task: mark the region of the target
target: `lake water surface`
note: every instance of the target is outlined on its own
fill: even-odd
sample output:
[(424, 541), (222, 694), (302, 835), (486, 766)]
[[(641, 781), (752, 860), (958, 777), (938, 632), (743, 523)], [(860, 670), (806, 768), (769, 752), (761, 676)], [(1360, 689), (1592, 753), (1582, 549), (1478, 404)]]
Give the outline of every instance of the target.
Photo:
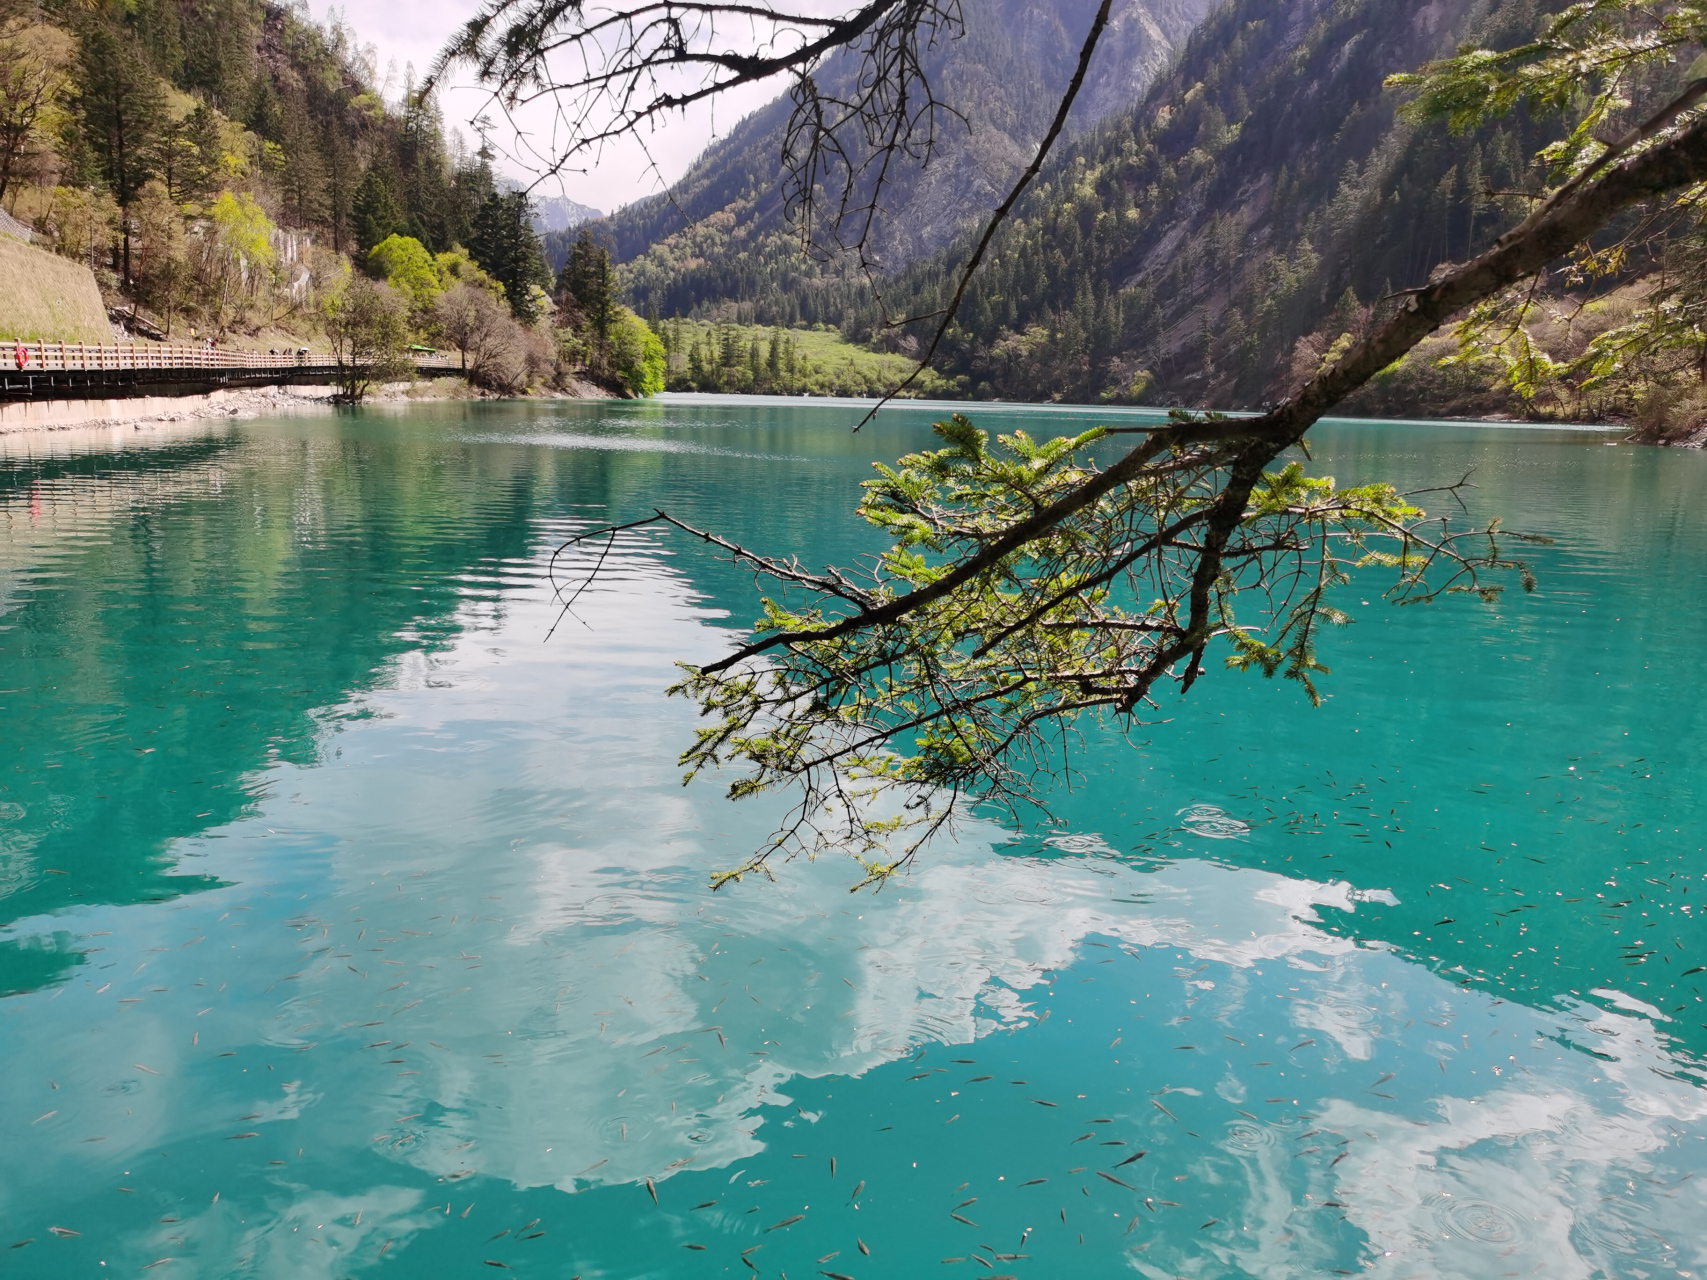
[[(675, 760), (694, 728), (692, 707), (663, 695), (677, 662), (715, 656), (756, 612), (752, 581), (679, 541), (629, 536), (557, 635), (546, 560), (567, 534), (663, 507), (753, 546), (825, 563), (871, 548), (850, 509), (871, 462), (930, 445), (928, 407), (893, 411), (854, 437), (845, 405), (678, 400), (641, 404), (449, 406), (103, 435), (47, 434), (0, 439), (0, 1275), (21, 1276), (470, 1277), (927, 1276), (1707, 1276), (1706, 902), (1707, 456), (1616, 446), (1601, 432), (1336, 422), (1313, 434), (1318, 472), (1429, 487), (1475, 470), (1471, 510), (1557, 539), (1533, 552), (1537, 593), (1392, 610), (1370, 577), (1341, 594), (1356, 624), (1330, 637), (1321, 710), (1286, 683), (1218, 672), (1131, 738), (1090, 730), (1055, 831), (976, 822), (883, 892), (848, 894), (858, 868), (828, 857), (711, 894), (708, 873), (736, 864), (767, 834), (776, 803), (727, 803), (715, 779), (683, 789)], [(1082, 430), (1092, 411), (978, 408), (985, 427)]]

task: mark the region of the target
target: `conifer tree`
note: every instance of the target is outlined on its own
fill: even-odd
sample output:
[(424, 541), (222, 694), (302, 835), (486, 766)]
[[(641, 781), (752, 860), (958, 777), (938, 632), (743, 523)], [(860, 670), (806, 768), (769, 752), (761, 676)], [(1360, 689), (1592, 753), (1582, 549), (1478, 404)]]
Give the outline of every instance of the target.
[(352, 232), (357, 250), (364, 254), (376, 244), (394, 234), (403, 234), (407, 229), (404, 217), (387, 180), (377, 166), (370, 166), (355, 193), (351, 213)]
[(84, 142), (95, 165), (108, 184), (120, 210), (120, 275), (128, 283), (131, 277), (131, 234), (129, 210), (145, 183), (154, 176), (153, 159), (165, 112), (165, 99), (160, 83), (143, 50), (123, 28), (103, 22), (96, 24), (84, 35), (80, 100)]
[(571, 249), (558, 279), (557, 294), (559, 305), (601, 345), (608, 342), (612, 315), (616, 302), (617, 286), (608, 251), (583, 228)]
[(531, 225), (531, 203), (524, 192), (502, 195), (495, 192), (485, 198), (476, 214), (468, 247), (470, 254), (482, 269), (503, 285), (513, 314), (526, 325), (538, 321), (540, 310), (533, 292), (535, 287), (548, 291), (551, 282), (540, 242)]

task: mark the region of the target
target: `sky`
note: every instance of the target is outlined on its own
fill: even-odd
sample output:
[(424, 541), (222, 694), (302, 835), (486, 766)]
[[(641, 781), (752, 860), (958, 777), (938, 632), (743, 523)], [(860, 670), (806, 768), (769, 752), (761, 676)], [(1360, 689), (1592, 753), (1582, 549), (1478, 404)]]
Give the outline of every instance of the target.
[[(563, 195), (607, 213), (659, 191), (680, 177), (711, 140), (728, 132), (739, 120), (782, 92), (784, 84), (775, 80), (731, 93), (714, 106), (692, 112), (646, 135), (642, 141), (628, 141), (608, 147), (584, 173), (570, 173), (548, 179), (534, 190), (539, 198)], [(339, 12), (360, 44), (375, 46), (381, 82), (395, 66), (388, 98), (395, 102), (411, 63), (418, 76), (425, 72), (450, 34), (476, 10), (476, 0), (346, 0), (341, 4), (310, 0), (310, 12), (321, 22)], [(447, 129), (459, 127), (472, 148), (477, 142), (468, 122), (487, 108), (489, 96), (462, 73), (439, 96)], [(517, 139), (501, 128), (491, 134), (494, 146), (518, 159), (500, 159), (499, 169), (527, 183), (539, 174), (522, 161), (529, 139)], [(549, 111), (537, 110), (522, 119), (542, 142), (550, 123)], [(800, 7), (833, 10), (846, 6), (833, 0), (821, 0)]]

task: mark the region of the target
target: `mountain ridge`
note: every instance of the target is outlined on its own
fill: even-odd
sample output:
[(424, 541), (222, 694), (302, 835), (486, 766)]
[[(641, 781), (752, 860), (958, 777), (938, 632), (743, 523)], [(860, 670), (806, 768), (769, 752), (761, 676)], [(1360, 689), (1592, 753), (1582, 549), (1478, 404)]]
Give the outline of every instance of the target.
[[(1382, 0), (1228, 0), (1194, 32), (1174, 64), (1134, 110), (1069, 143), (1001, 234), (972, 287), (939, 363), (973, 394), (1017, 398), (1133, 399), (1248, 408), (1285, 393), (1298, 374), (1298, 347), (1356, 331), (1396, 288), (1423, 280), (1438, 263), (1469, 257), (1528, 209), (1518, 190), (1538, 182), (1531, 159), (1560, 126), (1517, 111), (1462, 138), (1403, 118), (1387, 76), (1452, 52), (1466, 40), (1497, 47), (1531, 37), (1546, 6), (1527, 0), (1439, 0), (1405, 11)], [(891, 311), (917, 314), (943, 295), (968, 244), (917, 262), (884, 284)], [(922, 334), (885, 329), (882, 308), (868, 298), (845, 325), (852, 335), (903, 351)]]
[[(721, 307), (762, 323), (832, 322), (856, 302), (863, 280), (849, 274), (847, 262), (803, 260), (785, 222), (775, 171), (791, 104), (785, 96), (761, 108), (712, 145), (668, 192), (634, 203), (596, 226), (611, 245), (635, 304), (657, 314), (695, 314)], [(930, 71), (940, 97), (966, 115), (968, 124), (948, 123), (939, 152), (926, 167), (907, 167), (887, 194), (869, 249), (882, 270), (894, 271), (944, 247), (960, 228), (994, 208), (1031, 157), (1064, 92), (1095, 11), (1097, 1), (987, 0), (968, 17), (966, 35), (935, 56)], [(1110, 112), (1128, 107), (1211, 7), (1211, 0), (1118, 0), (1072, 119), (1081, 132)], [(831, 91), (853, 73), (857, 64), (845, 54), (821, 72)], [(767, 293), (793, 294), (795, 306), (779, 305)]]

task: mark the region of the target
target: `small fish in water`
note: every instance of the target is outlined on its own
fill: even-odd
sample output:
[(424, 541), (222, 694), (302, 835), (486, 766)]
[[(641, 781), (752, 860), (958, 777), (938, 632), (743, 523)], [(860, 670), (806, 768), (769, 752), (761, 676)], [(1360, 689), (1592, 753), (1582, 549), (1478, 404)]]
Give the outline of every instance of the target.
[(871, 1253), (870, 1249), (864, 1244), (863, 1240), (856, 1236), (856, 1244), (862, 1255), (869, 1257)]
[(711, 1201), (707, 1201), (695, 1206), (692, 1211), (696, 1211), (715, 1206), (717, 1202), (715, 1199)]
[(703, 1244), (689, 1243), (682, 1246), (685, 1249), (693, 1251), (703, 1251), (707, 1248)]
[(979, 1224), (975, 1223), (956, 1212), (951, 1211), (948, 1216), (966, 1225), (977, 1227)]
[(1110, 1182), (1130, 1190), (1137, 1190), (1119, 1178), (1111, 1174), (1098, 1170), (1096, 1175)]
[(1114, 1167), (1119, 1168), (1143, 1158), (1147, 1153), (1147, 1151), (1140, 1151), (1119, 1163)]
[(856, 1201), (866, 1185), (864, 1180), (860, 1180), (857, 1184), (850, 1198), (850, 1203)]
[(839, 1256), (839, 1250), (820, 1256), (816, 1261), (820, 1265), (833, 1259), (834, 1257)]
[(776, 1223), (765, 1229), (767, 1233), (773, 1231), (787, 1227), (799, 1221), (803, 1220), (805, 1214), (797, 1214)]
[(1047, 1178), (1036, 1178), (1019, 1184), (1022, 1186), (1027, 1186), (1038, 1185), (1048, 1182)]
[(977, 1202), (978, 1197), (972, 1197), (955, 1206), (956, 1210), (962, 1209), (971, 1205)]
[(829, 1157), (830, 1175), (832, 1179), (835, 1177), (836, 1169), (836, 1159), (833, 1155)]
[(648, 1177), (643, 1180), (645, 1186), (655, 1205), (659, 1202), (652, 1178)]

